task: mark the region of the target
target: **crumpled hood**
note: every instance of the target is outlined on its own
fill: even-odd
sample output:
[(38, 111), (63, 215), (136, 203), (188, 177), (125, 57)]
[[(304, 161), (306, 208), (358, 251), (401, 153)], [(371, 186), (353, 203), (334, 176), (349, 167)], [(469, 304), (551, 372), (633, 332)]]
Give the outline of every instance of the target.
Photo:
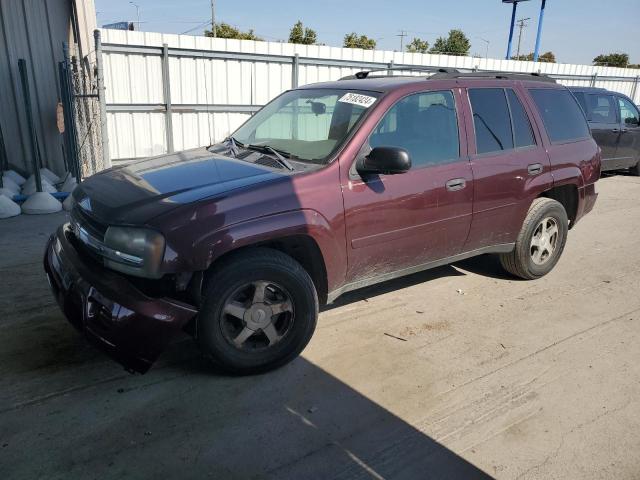
[(231, 190), (284, 177), (286, 173), (278, 173), (266, 167), (214, 154), (203, 148), (196, 149), (145, 159), (123, 166), (116, 167), (97, 174), (85, 180), (75, 189), (73, 194), (76, 201), (84, 210), (106, 223), (139, 224), (184, 204), (227, 192)]

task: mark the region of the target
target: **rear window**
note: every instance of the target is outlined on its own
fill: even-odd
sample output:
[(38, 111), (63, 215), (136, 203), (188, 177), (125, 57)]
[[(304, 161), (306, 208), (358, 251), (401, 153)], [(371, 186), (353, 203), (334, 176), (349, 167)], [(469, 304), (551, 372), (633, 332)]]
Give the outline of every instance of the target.
[(577, 140), (589, 137), (590, 133), (589, 128), (581, 108), (573, 96), (568, 90), (560, 89), (531, 89), (530, 93), (542, 117), (545, 128), (552, 143), (563, 143)]

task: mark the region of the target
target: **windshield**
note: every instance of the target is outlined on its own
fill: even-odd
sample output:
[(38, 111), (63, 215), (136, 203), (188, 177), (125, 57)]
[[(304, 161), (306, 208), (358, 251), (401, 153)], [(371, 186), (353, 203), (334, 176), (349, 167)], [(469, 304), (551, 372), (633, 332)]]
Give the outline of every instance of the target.
[(301, 89), (286, 92), (268, 104), (251, 118), (232, 135), (233, 140), (247, 146), (267, 146), (277, 150), (292, 159), (322, 163), (326, 162), (332, 154), (345, 140), (353, 128), (377, 99), (378, 93), (335, 89)]

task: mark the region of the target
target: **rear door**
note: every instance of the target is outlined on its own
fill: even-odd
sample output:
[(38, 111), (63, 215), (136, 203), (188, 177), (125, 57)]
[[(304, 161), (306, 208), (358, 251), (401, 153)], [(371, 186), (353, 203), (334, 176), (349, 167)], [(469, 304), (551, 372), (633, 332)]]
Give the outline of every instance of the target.
[(621, 96), (617, 96), (617, 102), (621, 119), (620, 128), (620, 137), (616, 157), (628, 167), (636, 165), (640, 159), (640, 113), (635, 105), (626, 98)]
[(471, 120), (471, 137), (469, 141), (471, 151), (471, 163), (474, 179), (474, 196), (472, 225), (464, 250), (471, 251), (494, 245), (513, 243), (521, 227), (523, 218), (533, 198), (552, 183), (549, 160), (537, 130), (533, 128), (530, 110), (521, 91), (510, 83), (504, 87), (468, 87), (468, 116)]
[(588, 93), (585, 95), (587, 103), (588, 112), (587, 116), (593, 137), (602, 151), (603, 168), (615, 168), (616, 160), (616, 152), (620, 135), (620, 126), (618, 110), (616, 104), (616, 100), (612, 94), (604, 92), (602, 93)]
[[(378, 277), (459, 253), (469, 231), (472, 205), (473, 179), (466, 151), (466, 138), (463, 123), (458, 123), (459, 92), (447, 90), (412, 93), (404, 97), (391, 106), (370, 133), (356, 158), (351, 158), (343, 175), (342, 186), (345, 209), (348, 259), (347, 283)], [(359, 157), (367, 155), (372, 147), (391, 146), (404, 148), (409, 152), (412, 163), (411, 170), (402, 174), (361, 177), (354, 168)]]

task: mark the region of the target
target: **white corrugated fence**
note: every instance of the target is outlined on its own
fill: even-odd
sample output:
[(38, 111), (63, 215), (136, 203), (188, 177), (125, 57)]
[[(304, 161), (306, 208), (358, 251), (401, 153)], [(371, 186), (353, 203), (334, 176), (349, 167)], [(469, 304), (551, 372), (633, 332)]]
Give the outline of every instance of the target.
[(519, 72), (539, 72), (552, 75), (565, 85), (596, 86), (624, 93), (640, 103), (640, 70), (585, 65), (553, 64), (387, 51), (353, 49), (324, 46), (225, 39), (145, 32), (136, 32), (102, 29), (109, 142), (111, 158), (115, 160), (149, 156), (206, 145), (222, 139), (260, 107), (285, 90), (299, 85), (332, 80), (369, 68), (384, 68), (391, 63), (397, 66), (423, 66)]

